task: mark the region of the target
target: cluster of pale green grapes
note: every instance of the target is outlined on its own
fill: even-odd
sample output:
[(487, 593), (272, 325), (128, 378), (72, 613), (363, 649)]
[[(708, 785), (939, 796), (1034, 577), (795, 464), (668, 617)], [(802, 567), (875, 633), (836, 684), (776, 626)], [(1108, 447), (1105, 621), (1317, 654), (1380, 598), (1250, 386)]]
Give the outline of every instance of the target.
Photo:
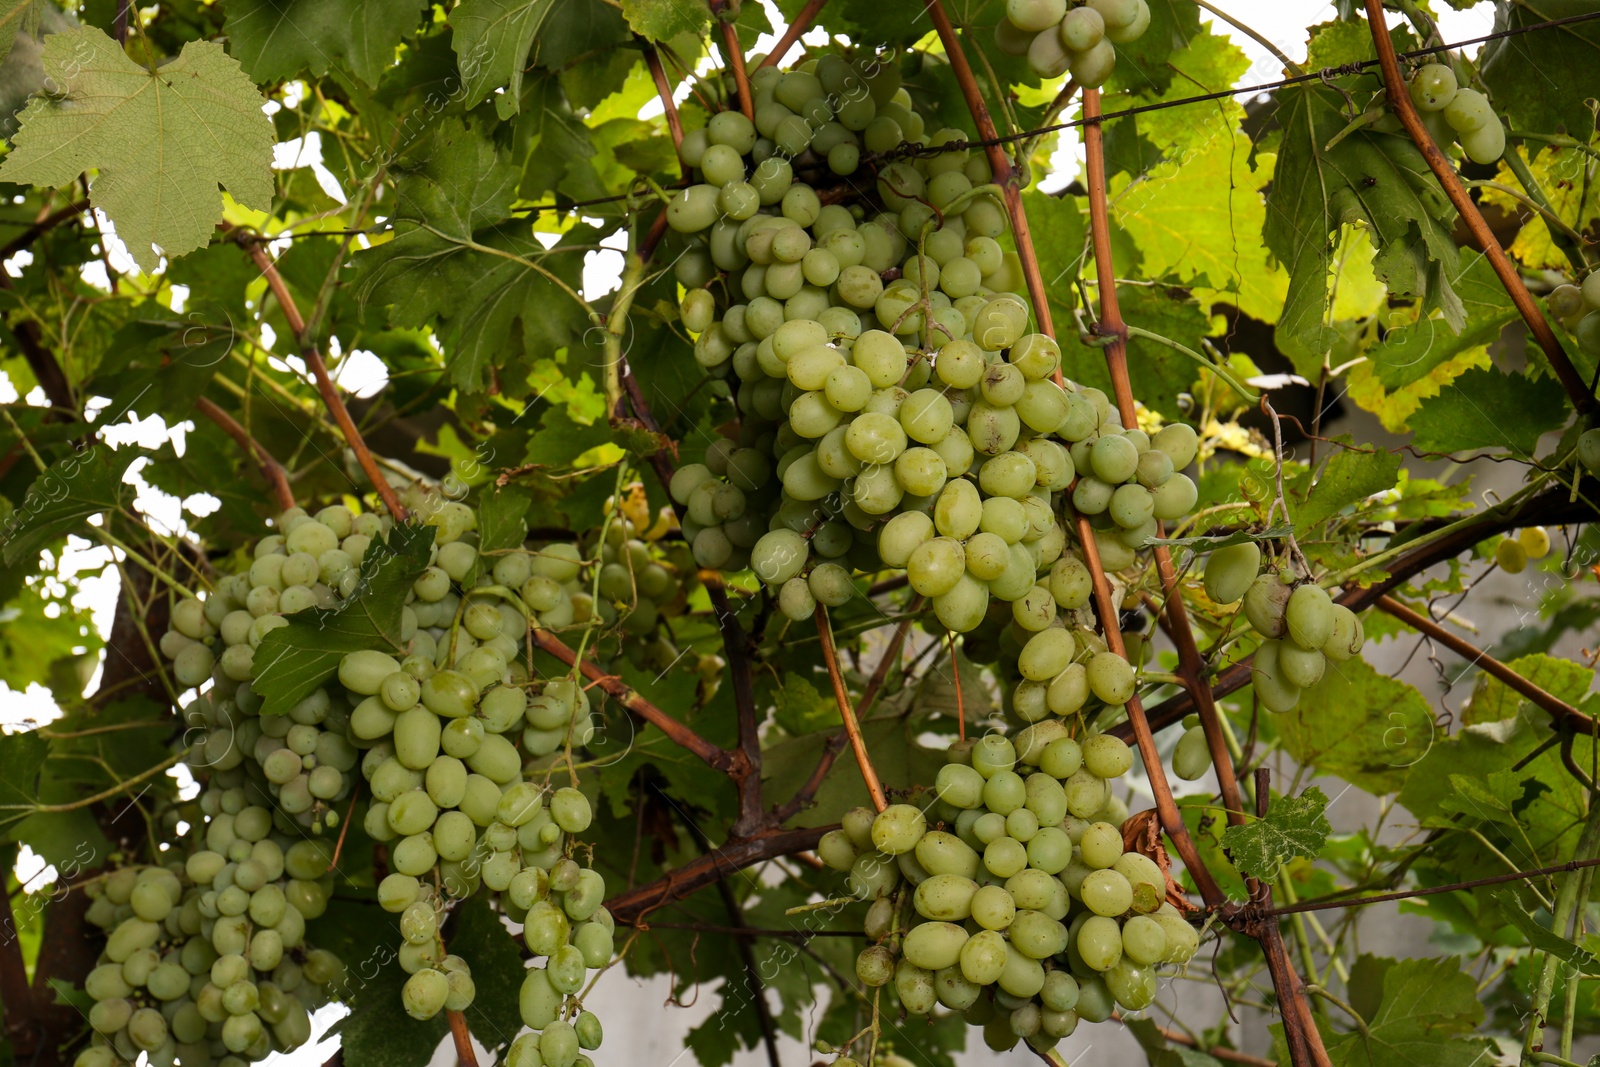
[(1080, 743), (1059, 720), (1044, 720), (1022, 729), (1014, 741), (997, 734), (953, 745), (936, 781), (928, 812), (913, 803), (895, 803), (879, 814), (857, 808), (818, 843), (819, 858), (847, 874), (851, 893), (871, 903), (864, 925), (872, 944), (858, 955), (857, 974), (870, 987), (892, 984), (904, 1008), (923, 1016), (940, 1004), (982, 1027), (990, 1047), (1004, 1051), (1022, 1040), (1043, 1051), (1073, 1033), (1079, 1021), (1104, 1022), (1118, 1005), (1128, 1011), (1148, 1007), (1155, 995), (1157, 966), (1187, 962), (1198, 946), (1198, 933), (1167, 899), (1167, 877), (1153, 860), (1125, 848), (1120, 828), (1128, 809), (1109, 786), (1132, 766), (1129, 746), (1110, 734), (1091, 734)]
[(323, 914), (331, 888), (330, 853), (324, 842), (275, 834), (270, 809), (246, 802), (247, 788), (210, 788), (200, 799), (208, 822), (195, 830), (188, 860), (163, 866), (125, 867), (85, 886), (92, 900), (86, 918), (109, 933), (99, 963), (85, 979), (85, 989), (95, 1003), (88, 1016), (93, 1039), (75, 1060), (75, 1067), (108, 1067), (140, 1061), (155, 1067), (234, 1067), (303, 1045), (311, 1035), (310, 1012), (326, 1002), (344, 981), (345, 965), (329, 951), (308, 948), (304, 939), (306, 921)]
[(1334, 603), (1326, 590), (1309, 580), (1296, 582), (1286, 568), (1261, 571), (1261, 550), (1254, 540), (1213, 550), (1206, 563), (1203, 583), (1209, 599), (1224, 607), (1243, 600), (1243, 612), (1250, 626), (1263, 640), (1252, 661), (1252, 682), (1256, 696), (1269, 711), (1281, 713), (1294, 709), (1303, 691), (1321, 681), (1328, 661), (1345, 662), (1359, 653), (1364, 643), (1364, 629), (1358, 616), (1346, 606)]
[(370, 540), (391, 531), (389, 520), (335, 506), (311, 516), (296, 507), (276, 520), (281, 533), (261, 539), (247, 573), (223, 579), (209, 599), (180, 601), (162, 645), (182, 685), (210, 687), (184, 709), (190, 725), (205, 732), (190, 761), (227, 800), (212, 816), (208, 836), (237, 823), (262, 831), (337, 825), (333, 802), (349, 794), (358, 761), (370, 799), (361, 823), (370, 838), (387, 845), (392, 872), (379, 887), (380, 904), (399, 915), (404, 1008), (419, 1020), (468, 1007), (476, 991), (469, 964), (446, 951), (440, 929), (450, 903), (484, 887), (498, 894), (542, 965), (531, 968), (523, 996), (523, 1018), (538, 1031), (514, 1044), (511, 1064), (588, 1067), (579, 1050), (599, 1047), (600, 1025), (576, 998), (589, 971), (610, 962), (613, 924), (603, 908), (604, 880), (570, 859), (569, 837), (589, 827), (593, 812), (582, 792), (527, 779), (528, 762), (589, 743), (594, 731), (589, 697), (571, 677), (532, 683), (522, 655), (527, 628), (593, 627), (622, 634), (610, 653), (665, 667), (678, 653), (654, 635), (663, 616), (684, 611), (688, 551), (637, 540), (633, 523), (617, 515), (593, 545), (593, 562), (573, 542), (523, 546), (479, 558), (475, 510), (414, 486), (403, 497), (435, 532), (429, 564), (414, 582), (401, 611), (399, 649), (347, 652), (332, 680), (283, 715), (265, 716), (251, 684), (260, 640), (304, 607), (334, 607), (355, 591)]
[(1551, 550), (1552, 544), (1548, 531), (1542, 526), (1531, 526), (1519, 529), (1514, 537), (1503, 538), (1495, 545), (1495, 560), (1500, 569), (1511, 574), (1521, 573), (1530, 561), (1537, 561), (1546, 557)]
[(1042, 78), (1051, 79), (1068, 73), (1081, 88), (1097, 88), (1107, 81), (1116, 67), (1115, 45), (1132, 43), (1142, 37), (1150, 25), (1151, 14), (1146, 0), (1092, 0), (1070, 7), (1066, 0), (1007, 0), (1005, 17), (995, 27), (996, 44), (1003, 52), (1026, 57), (1032, 69)]
[(1458, 141), (1467, 158), (1479, 164), (1488, 164), (1500, 159), (1505, 149), (1505, 131), (1485, 95), (1475, 89), (1459, 87), (1455, 73), (1450, 66), (1440, 63), (1429, 63), (1417, 68), (1409, 84), (1409, 93), (1432, 137), (1439, 144), (1447, 144), (1452, 140)]

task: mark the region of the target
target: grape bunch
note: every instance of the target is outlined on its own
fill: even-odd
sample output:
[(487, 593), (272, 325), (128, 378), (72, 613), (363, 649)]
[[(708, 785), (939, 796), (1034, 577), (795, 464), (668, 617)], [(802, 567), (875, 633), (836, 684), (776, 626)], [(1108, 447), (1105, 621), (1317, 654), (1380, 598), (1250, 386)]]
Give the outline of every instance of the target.
[(1538, 561), (1547, 556), (1551, 550), (1552, 544), (1548, 531), (1542, 526), (1530, 526), (1518, 530), (1515, 536), (1503, 538), (1496, 543), (1494, 556), (1496, 564), (1504, 571), (1511, 574), (1521, 573), (1530, 561)]
[[(255, 922), (258, 896), (293, 903), (281, 940), (297, 945), (306, 919), (322, 913), (327, 886), (302, 880), (313, 850), (326, 873), (328, 848), (315, 837), (275, 854), (267, 833), (335, 827), (358, 762), (369, 800), (360, 822), (370, 838), (387, 846), (392, 871), (378, 887), (379, 904), (398, 916), (404, 1009), (419, 1020), (470, 1006), (476, 990), (469, 962), (447, 951), (441, 930), (453, 904), (483, 887), (496, 894), (541, 964), (530, 970), (522, 999), (524, 1019), (537, 1031), (514, 1044), (509, 1063), (589, 1067), (581, 1051), (598, 1047), (602, 1028), (578, 997), (590, 972), (611, 962), (614, 935), (601, 876), (571, 859), (572, 841), (593, 819), (589, 801), (575, 786), (553, 789), (535, 761), (587, 744), (595, 731), (588, 694), (572, 677), (533, 680), (521, 655), (527, 627), (588, 629), (602, 661), (623, 656), (664, 667), (679, 655), (660, 633), (665, 616), (683, 611), (695, 568), (686, 548), (635, 538), (644, 517), (619, 500), (603, 532), (574, 542), (527, 544), (479, 557), (476, 511), (427, 487), (413, 486), (402, 495), (435, 531), (429, 564), (413, 582), (399, 619), (400, 648), (346, 652), (330, 680), (283, 715), (265, 715), (252, 685), (260, 640), (305, 607), (333, 607), (357, 591), (362, 561), (373, 539), (390, 533), (389, 520), (333, 506), (310, 516), (298, 507), (277, 518), (280, 533), (260, 540), (246, 572), (223, 579), (209, 598), (180, 601), (162, 645), (182, 686), (205, 689), (184, 708), (189, 724), (205, 732), (190, 761), (210, 782), (201, 799), (207, 848), (189, 859), (189, 876), (218, 882), (200, 908), (221, 907), (225, 932), (235, 929), (237, 884), (256, 892), (243, 898)], [(249, 961), (269, 974), (275, 966), (269, 930), (249, 941)], [(260, 1009), (281, 1045), (298, 1034), (298, 1017)], [(253, 1032), (235, 1052), (259, 1059), (262, 1040)], [(288, 885), (259, 889), (261, 864), (272, 881), (288, 869)], [(136, 1040), (160, 1044), (150, 1023), (139, 1022)]]
[(1068, 74), (1082, 88), (1099, 88), (1112, 75), (1116, 65), (1115, 45), (1129, 44), (1141, 38), (1149, 27), (1151, 16), (1146, 0), (1092, 0), (1069, 7), (1067, 0), (1007, 0), (1005, 17), (995, 26), (996, 45), (1006, 53), (1026, 57), (1032, 70), (1046, 80)]
[(85, 979), (85, 989), (95, 1003), (88, 1017), (94, 1035), (74, 1067), (110, 1067), (139, 1060), (157, 1067), (237, 1066), (303, 1045), (311, 1035), (310, 1013), (340, 990), (346, 967), (333, 953), (309, 947), (304, 940), (306, 921), (323, 914), (331, 887), (330, 850), (322, 841), (273, 834), (273, 818), (266, 807), (246, 803), (244, 788), (210, 789), (200, 797), (207, 824), (194, 830), (188, 859), (164, 866), (124, 867), (85, 887), (91, 899), (86, 918), (109, 933), (98, 964)]
[(1471, 88), (1460, 87), (1451, 66), (1441, 63), (1429, 63), (1417, 68), (1409, 83), (1409, 94), (1436, 143), (1447, 144), (1452, 140), (1458, 141), (1466, 157), (1475, 163), (1488, 164), (1500, 159), (1505, 149), (1505, 130), (1484, 94)]
[(1364, 643), (1364, 629), (1358, 616), (1346, 606), (1334, 603), (1326, 590), (1309, 580), (1295, 580), (1286, 567), (1261, 571), (1261, 549), (1255, 541), (1213, 550), (1205, 565), (1204, 584), (1208, 598), (1225, 607), (1243, 601), (1242, 610), (1251, 628), (1263, 639), (1252, 660), (1252, 682), (1256, 696), (1269, 711), (1285, 713), (1296, 707), (1303, 691), (1321, 681), (1328, 661), (1345, 662), (1359, 653)]
[(1128, 812), (1109, 786), (1132, 766), (1129, 746), (1110, 734), (1088, 734), (1080, 743), (1058, 719), (1028, 725), (1012, 740), (998, 734), (952, 745), (925, 808), (908, 802), (893, 804), (877, 815), (857, 808), (819, 842), (818, 855), (830, 866), (847, 873), (852, 894), (871, 903), (864, 926), (871, 945), (858, 955), (857, 974), (870, 987), (893, 985), (903, 1007), (921, 1016), (941, 1005), (982, 1026), (989, 1047), (1004, 1051), (1022, 1040), (1043, 1051), (1073, 1033), (1080, 1021), (1104, 1022), (1118, 1005), (1129, 1011), (1148, 1007), (1155, 995), (1156, 967), (1187, 962), (1198, 946), (1198, 934), (1167, 896), (1166, 875), (1154, 861), (1125, 847), (1119, 826)]

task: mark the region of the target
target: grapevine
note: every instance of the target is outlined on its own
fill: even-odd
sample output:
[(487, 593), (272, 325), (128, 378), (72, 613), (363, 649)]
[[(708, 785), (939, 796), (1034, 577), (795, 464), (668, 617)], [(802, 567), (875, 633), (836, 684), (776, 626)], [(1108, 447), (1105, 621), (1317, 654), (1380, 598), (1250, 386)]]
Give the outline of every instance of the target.
[(1499, 6), (1488, 33), (1435, 4), (1365, 0), (1312, 27), (1190, 0), (1035, 0), (900, 7), (852, 0), (386, 4), (59, 7), (43, 0), (0, 20), (7, 195), (0, 405), (0, 699), (0, 837), (18, 886), (0, 899), (0, 999), (7, 1056), (42, 1067), (240, 1067), (279, 1058), (338, 1066), (588, 1067), (661, 1053), (715, 1067), (759, 1048), (771, 1066), (950, 1067), (961, 1050), (1061, 1064), (1133, 1057), (1287, 1066), (1584, 1062), (1594, 1038), (1587, 996), (1600, 825), (1595, 721), (1600, 231), (1600, 11)]

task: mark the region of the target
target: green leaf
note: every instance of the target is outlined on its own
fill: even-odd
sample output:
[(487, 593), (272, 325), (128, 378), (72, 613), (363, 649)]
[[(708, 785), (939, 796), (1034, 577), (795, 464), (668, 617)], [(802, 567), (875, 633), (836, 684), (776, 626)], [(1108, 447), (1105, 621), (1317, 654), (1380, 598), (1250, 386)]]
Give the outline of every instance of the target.
[(1124, 1021), (1124, 1025), (1144, 1049), (1151, 1067), (1222, 1067), (1221, 1061), (1206, 1053), (1180, 1045), (1170, 1043), (1153, 1020), (1146, 1018), (1131, 1018)]
[(1276, 331), (1279, 347), (1303, 370), (1320, 368), (1325, 353), (1337, 342), (1337, 335), (1324, 325), (1336, 239), (1344, 223), (1368, 227), (1377, 250), (1372, 269), (1393, 296), (1411, 295), (1441, 310), (1446, 321), (1459, 330), (1465, 314), (1451, 286), (1458, 255), (1451, 228), (1456, 216), (1415, 145), (1406, 137), (1359, 129), (1328, 150), (1327, 143), (1348, 124), (1340, 108), (1344, 98), (1330, 88), (1307, 86), (1284, 91), (1279, 116), (1283, 134), (1262, 235), (1273, 254), (1289, 273), (1288, 295)]
[[(53, 664), (71, 656), (74, 647), (89, 647), (97, 643), (87, 636), (88, 616), (80, 617), (68, 599), (47, 599), (43, 594), (44, 582), (24, 586), (0, 608), (0, 677), (13, 691), (21, 692), (34, 683), (49, 684)], [(56, 612), (53, 617), (45, 612), (49, 606)]]
[(462, 76), (463, 104), (470, 108), (488, 96), (497, 88), (504, 88), (511, 99), (510, 107), (516, 108), (524, 72), (529, 65), (528, 52), (558, 0), (463, 0), (450, 12), (450, 23), (454, 30), (452, 45), (456, 52)]
[[(1189, 392), (1200, 374), (1195, 362), (1164, 344), (1136, 336), (1127, 345), (1128, 363), (1134, 390), (1144, 404), (1170, 419), (1184, 419), (1180, 395)], [(1118, 286), (1118, 296), (1126, 322), (1171, 339), (1195, 351), (1201, 348), (1201, 338), (1208, 334), (1210, 324), (1202, 308), (1183, 291), (1147, 286)], [(1110, 395), (1112, 391), (1103, 348), (1081, 344), (1075, 331), (1057, 329), (1062, 336), (1063, 371), (1076, 382), (1101, 388)]]
[(1169, 58), (1184, 47), (1200, 30), (1198, 6), (1185, 0), (1149, 0), (1150, 23), (1145, 33), (1136, 41), (1117, 46), (1118, 61), (1107, 87), (1112, 91), (1128, 89), (1162, 92), (1173, 82), (1177, 72), (1169, 65)]
[(42, 12), (52, 7), (47, 0), (0, 0), (0, 60), (9, 54), (19, 32), (35, 32)]
[(1316, 483), (1305, 502), (1293, 508), (1295, 527), (1300, 530), (1307, 530), (1336, 515), (1345, 508), (1372, 495), (1395, 488), (1401, 464), (1401, 454), (1380, 449), (1370, 453), (1344, 450), (1336, 452), (1323, 467)]
[(1376, 52), (1368, 24), (1362, 19), (1326, 23), (1313, 27), (1308, 47), (1307, 69), (1314, 70), (1326, 67), (1337, 67), (1374, 59)]
[(270, 631), (255, 651), (253, 689), (263, 698), (262, 715), (284, 714), (335, 674), (345, 653), (366, 649), (394, 652), (400, 650), (400, 613), (414, 581), (427, 568), (435, 531), (432, 526), (408, 525), (395, 526), (384, 540), (371, 543), (362, 561), (361, 578), (352, 594), (334, 609), (310, 608), (288, 617), (288, 625)]
[(1427, 754), (1434, 743), (1434, 716), (1426, 698), (1413, 686), (1377, 671), (1360, 657), (1341, 663), (1330, 663), (1321, 682), (1304, 692), (1296, 709), (1274, 718), (1286, 750), (1303, 765), (1314, 765), (1323, 774), (1333, 774), (1377, 796), (1393, 792), (1406, 780), (1406, 769)]
[(1272, 798), (1266, 815), (1247, 824), (1228, 827), (1223, 836), (1223, 845), (1233, 860), (1235, 867), (1243, 874), (1266, 880), (1274, 878), (1282, 865), (1294, 858), (1316, 859), (1332, 828), (1325, 816), (1328, 799), (1320, 789), (1314, 786), (1306, 789), (1299, 798), (1278, 796)]
[(320, 77), (338, 60), (365, 85), (376, 85), (382, 73), (395, 62), (395, 50), (403, 38), (417, 28), (422, 5), (416, 0), (228, 0), (226, 25), (231, 51), (255, 82), (277, 83), (306, 70)]
[(682, 33), (699, 34), (711, 24), (710, 6), (697, 0), (623, 0), (622, 7), (623, 15), (634, 32), (652, 41), (658, 41), (676, 36)]
[[(1515, 129), (1555, 133), (1559, 128), (1587, 143), (1595, 128), (1595, 119), (1585, 100), (1600, 97), (1600, 22), (1588, 21), (1494, 40), (1485, 45), (1478, 68), (1497, 108), (1505, 113)], [(1595, 11), (1593, 0), (1536, 0), (1496, 6), (1495, 33)], [(1530, 143), (1530, 152), (1540, 146)]]
[(787, 672), (784, 676), (781, 688), (776, 688), (773, 693), (776, 707), (775, 722), (792, 736), (800, 737), (821, 729), (836, 728), (841, 721), (837, 705), (831, 693), (823, 693), (809, 680), (798, 672)]
[(50, 743), (35, 731), (0, 734), (0, 796), (6, 805), (33, 805), (38, 803), (39, 792), (35, 784), (49, 753)]
[(1582, 970), (1585, 975), (1593, 976), (1600, 972), (1600, 958), (1546, 926), (1528, 912), (1517, 889), (1506, 887), (1491, 891), (1491, 897), (1499, 906), (1506, 919), (1525, 937), (1530, 948), (1547, 953)]
[(1505, 326), (1518, 318), (1518, 313), (1485, 255), (1463, 248), (1455, 288), (1467, 315), (1464, 328), (1455, 328), (1438, 316), (1423, 316), (1416, 322), (1392, 327), (1369, 353), (1377, 380), (1389, 390), (1420, 380), (1441, 364), (1496, 341)]
[(527, 491), (518, 486), (490, 487), (480, 495), (477, 504), (477, 529), (479, 537), (478, 552), (482, 554), (520, 547), (526, 538), (527, 526), (525, 516), (532, 501)]
[(126, 470), (142, 454), (134, 448), (111, 449), (98, 445), (81, 454), (66, 456), (41, 473), (31, 484), (25, 496), (0, 527), (0, 552), (6, 564), (12, 567), (73, 530), (90, 517), (117, 508), (134, 491), (122, 481)]
[(1541, 435), (1564, 424), (1570, 410), (1563, 387), (1552, 377), (1533, 378), (1523, 374), (1507, 374), (1491, 367), (1466, 371), (1435, 397), (1426, 400), (1407, 420), (1414, 433), (1413, 444), (1423, 451), (1444, 452), (1486, 449), (1502, 449), (1530, 461)]
[(1206, 289), (1212, 298), (1233, 304), (1246, 314), (1269, 323), (1277, 316), (1285, 297), (1285, 274), (1271, 267), (1266, 250), (1256, 236), (1266, 222), (1266, 205), (1259, 190), (1270, 176), (1251, 170), (1249, 139), (1242, 133), (1216, 130), (1214, 125), (1200, 123), (1201, 128), (1215, 133), (1201, 146), (1154, 167), (1149, 175), (1134, 183), (1120, 182), (1113, 190), (1116, 221), (1137, 244), (1149, 275)]
[[(1536, 653), (1511, 660), (1506, 665), (1509, 669), (1562, 700), (1576, 705), (1588, 694), (1594, 677), (1594, 671), (1570, 660)], [(1526, 701), (1523, 696), (1498, 679), (1485, 673), (1480, 675), (1470, 700), (1463, 712), (1463, 723), (1468, 724), (1497, 722), (1515, 718)]]
[(1366, 1022), (1366, 1030), (1329, 1036), (1327, 1046), (1334, 1067), (1468, 1067), (1488, 1061), (1490, 1045), (1486, 1039), (1461, 1037), (1471, 1031), (1484, 1016), (1473, 977), (1461, 971), (1461, 962), (1456, 956), (1437, 959), (1410, 959), (1397, 961), (1383, 973), (1381, 1001)]
[(178, 57), (153, 73), (133, 62), (111, 38), (97, 29), (85, 28), (47, 36), (43, 48), (43, 65), (58, 91), (36, 97), (24, 113), (11, 151), (0, 167), (0, 180), (62, 188), (86, 171), (99, 170), (89, 192), (95, 205), (105, 211), (136, 262), (148, 273), (157, 267), (160, 252), (171, 259), (207, 244), (221, 212), (219, 184), (243, 204), (265, 211), (272, 204), (272, 125), (261, 109), (264, 100), (237, 64), (218, 44), (198, 40), (186, 43)]

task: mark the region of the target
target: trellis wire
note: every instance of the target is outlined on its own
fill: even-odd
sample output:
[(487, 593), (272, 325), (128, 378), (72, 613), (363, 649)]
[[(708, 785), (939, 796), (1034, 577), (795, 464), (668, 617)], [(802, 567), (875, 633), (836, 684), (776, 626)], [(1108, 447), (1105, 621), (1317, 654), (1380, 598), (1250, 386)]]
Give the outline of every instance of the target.
[[(989, 139), (957, 140), (934, 146), (905, 146), (864, 159), (924, 158), (947, 152), (1015, 143), (1051, 133), (1167, 109), (1258, 93), (1313, 81), (1325, 81), (1337, 76), (1356, 74), (1379, 64), (1377, 58), (1330, 67), (1277, 80), (1111, 111), (1091, 119), (1075, 119)], [(1409, 60), (1543, 30), (1592, 21), (1600, 18), (1600, 10), (1512, 28), (1483, 36), (1401, 53), (1398, 58)], [(629, 193), (599, 198), (528, 206), (515, 212), (522, 215), (546, 212), (562, 212), (637, 199), (645, 194)], [(690, 183), (680, 183), (663, 189), (682, 189)]]

